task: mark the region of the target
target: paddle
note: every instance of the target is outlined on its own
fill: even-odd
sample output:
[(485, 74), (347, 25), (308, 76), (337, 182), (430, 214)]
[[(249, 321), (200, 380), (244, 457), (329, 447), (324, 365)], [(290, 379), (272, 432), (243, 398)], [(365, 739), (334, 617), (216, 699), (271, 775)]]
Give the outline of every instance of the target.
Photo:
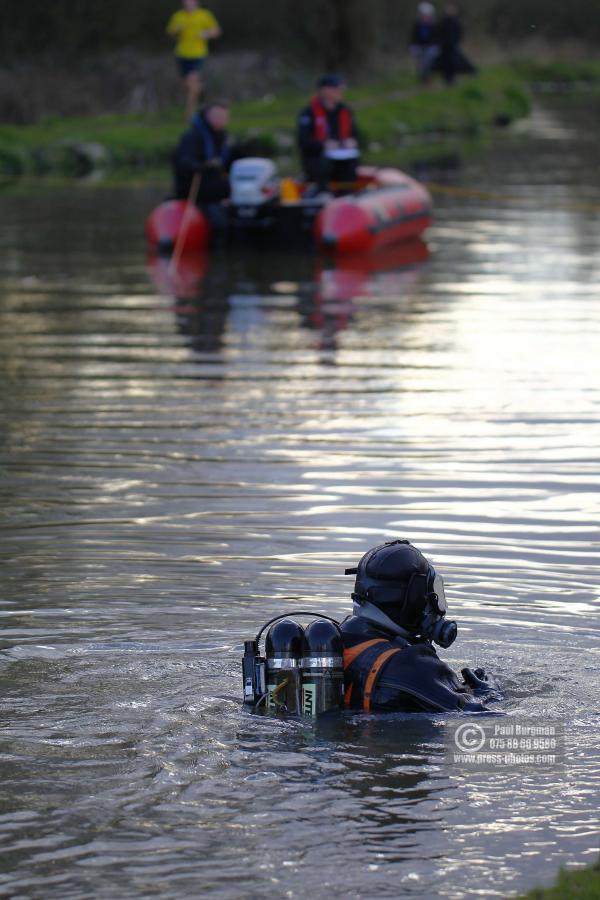
[(196, 206), (201, 180), (201, 174), (198, 172), (194, 174), (186, 203), (186, 207), (182, 219), (181, 224), (169, 266), (170, 273), (176, 268), (182, 253), (187, 232), (191, 218)]

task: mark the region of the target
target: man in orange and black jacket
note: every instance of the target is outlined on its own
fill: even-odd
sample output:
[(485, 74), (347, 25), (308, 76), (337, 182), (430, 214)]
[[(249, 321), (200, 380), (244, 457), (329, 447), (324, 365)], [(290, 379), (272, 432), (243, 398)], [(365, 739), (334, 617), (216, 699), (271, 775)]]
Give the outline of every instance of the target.
[[(351, 182), (355, 180), (358, 157), (359, 134), (354, 115), (351, 110), (343, 101), (345, 86), (343, 79), (336, 75), (328, 74), (321, 77), (317, 84), (317, 92), (308, 106), (301, 111), (298, 121), (298, 142), (305, 174), (307, 179), (323, 189), (332, 181), (343, 182)], [(334, 159), (335, 151), (346, 151), (347, 159)]]
[(438, 657), (432, 642), (448, 648), (456, 638), (457, 623), (445, 619), (446, 608), (443, 581), (428, 560), (409, 541), (399, 540), (375, 547), (362, 557), (357, 568), (347, 570), (345, 574), (357, 574), (354, 592), (354, 614), (341, 625), (344, 649), (345, 705), (349, 709), (382, 712), (405, 711), (484, 711), (488, 708), (477, 697), (494, 699), (494, 689), (482, 669), (462, 669), (462, 683), (452, 669)]

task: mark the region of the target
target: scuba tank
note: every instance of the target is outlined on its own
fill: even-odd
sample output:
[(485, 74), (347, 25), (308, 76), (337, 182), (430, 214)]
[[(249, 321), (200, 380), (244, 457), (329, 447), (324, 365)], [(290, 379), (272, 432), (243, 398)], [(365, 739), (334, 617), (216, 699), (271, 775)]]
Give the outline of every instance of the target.
[[(295, 610), (288, 615), (312, 617), (318, 619), (305, 629), (285, 615), (274, 617), (262, 627), (254, 640), (245, 641), (242, 663), (244, 703), (256, 710), (264, 704), (267, 710), (298, 715), (316, 716), (323, 712), (343, 707), (343, 685), (344, 681), (342, 640), (338, 621), (318, 613)], [(265, 656), (260, 656), (260, 643), (262, 635), (270, 627), (265, 642)]]
[(298, 715), (301, 711), (302, 679), (301, 665), (304, 631), (301, 626), (289, 619), (284, 619), (272, 626), (266, 637), (265, 650), (267, 673), (267, 697), (266, 704), (268, 709)]
[(302, 658), (302, 711), (304, 715), (311, 716), (343, 707), (344, 678), (342, 637), (338, 626), (330, 621), (320, 620), (310, 624), (305, 631)]

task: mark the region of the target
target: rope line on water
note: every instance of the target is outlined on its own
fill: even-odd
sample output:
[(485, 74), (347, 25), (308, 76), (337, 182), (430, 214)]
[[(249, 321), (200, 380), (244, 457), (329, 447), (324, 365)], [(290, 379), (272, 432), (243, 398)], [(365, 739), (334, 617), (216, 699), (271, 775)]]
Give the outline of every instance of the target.
[(488, 191), (480, 189), (444, 185), (433, 182), (429, 182), (425, 185), (432, 194), (439, 193), (452, 196), (469, 198), (492, 202), (513, 203), (522, 203), (542, 209), (562, 211), (577, 211), (600, 212), (600, 203), (591, 203), (582, 201), (564, 202), (540, 202), (540, 198), (530, 198), (508, 193)]

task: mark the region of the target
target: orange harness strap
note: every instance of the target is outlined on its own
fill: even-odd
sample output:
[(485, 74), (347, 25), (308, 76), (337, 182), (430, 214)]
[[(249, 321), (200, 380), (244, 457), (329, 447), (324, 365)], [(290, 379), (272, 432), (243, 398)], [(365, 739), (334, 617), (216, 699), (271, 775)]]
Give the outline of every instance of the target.
[(366, 641), (344, 650), (343, 655), (343, 661), (344, 669), (348, 668), (361, 653), (373, 646), (380, 643), (389, 643), (385, 639), (373, 639)]
[(392, 648), (380, 654), (375, 660), (367, 677), (364, 692), (364, 702), (363, 707), (365, 712), (370, 712), (371, 695), (376, 683), (377, 678), (383, 666), (390, 657), (400, 652), (402, 648)]
[[(383, 639), (372, 639), (344, 650), (343, 655), (343, 661), (344, 669), (349, 668), (357, 657), (366, 650), (375, 645), (388, 642)], [(344, 704), (346, 708), (350, 708), (353, 689), (353, 682), (351, 682), (346, 689), (344, 699)]]

